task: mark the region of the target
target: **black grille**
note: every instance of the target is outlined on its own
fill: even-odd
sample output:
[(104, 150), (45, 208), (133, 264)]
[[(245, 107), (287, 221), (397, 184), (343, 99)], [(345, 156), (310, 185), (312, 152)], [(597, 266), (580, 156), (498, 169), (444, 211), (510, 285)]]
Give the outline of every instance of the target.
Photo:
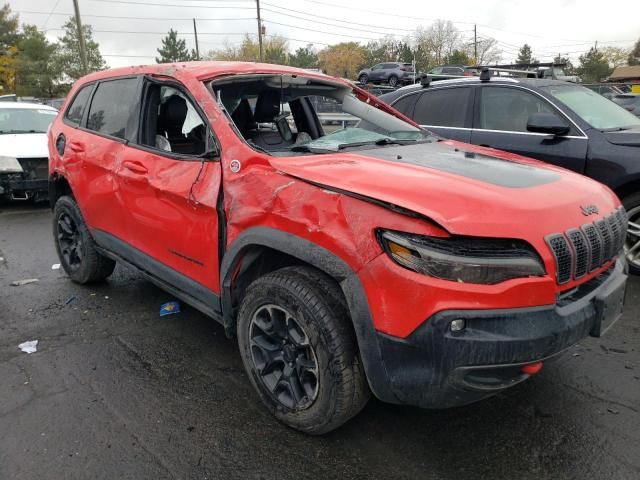
[(583, 225), (578, 229), (572, 229), (564, 233), (552, 234), (546, 238), (554, 256), (557, 272), (557, 283), (562, 284), (567, 282), (573, 278), (578, 279), (587, 273), (595, 270), (603, 265), (620, 252), (624, 244), (627, 227), (627, 215), (622, 207), (604, 218), (595, 222)]
[(574, 274), (575, 278), (579, 278), (585, 275), (589, 268), (590, 254), (588, 245), (583, 233), (578, 230), (571, 230), (567, 232), (567, 236), (572, 247), (575, 258), (575, 269)]
[(560, 284), (568, 282), (571, 278), (572, 266), (572, 252), (565, 238), (561, 233), (548, 238), (548, 242), (553, 252), (556, 262), (557, 276), (557, 280)]
[(603, 262), (603, 255), (602, 240), (595, 227), (593, 224), (586, 224), (582, 228), (590, 248), (590, 252), (589, 271), (591, 272), (600, 266)]
[(30, 180), (44, 180), (48, 179), (48, 158), (44, 157), (45, 158), (18, 158), (18, 161), (23, 169), (23, 178)]

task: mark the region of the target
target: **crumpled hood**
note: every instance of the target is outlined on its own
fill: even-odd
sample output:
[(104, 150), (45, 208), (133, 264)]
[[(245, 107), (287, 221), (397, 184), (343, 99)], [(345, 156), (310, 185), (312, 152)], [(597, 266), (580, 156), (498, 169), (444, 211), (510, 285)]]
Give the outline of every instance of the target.
[[(607, 187), (585, 177), (566, 170), (512, 154), (452, 141), (377, 148), (352, 152), (299, 157), (273, 157), (269, 160), (275, 168), (289, 175), (321, 185), (396, 205), (420, 214), (436, 222), (451, 233), (465, 235), (538, 239), (547, 234), (558, 232), (587, 223), (607, 214), (619, 205), (619, 200)], [(599, 214), (586, 217), (580, 207), (593, 204), (599, 209)]]
[(0, 134), (0, 155), (18, 158), (48, 158), (47, 137), (45, 133), (30, 133), (28, 134)]

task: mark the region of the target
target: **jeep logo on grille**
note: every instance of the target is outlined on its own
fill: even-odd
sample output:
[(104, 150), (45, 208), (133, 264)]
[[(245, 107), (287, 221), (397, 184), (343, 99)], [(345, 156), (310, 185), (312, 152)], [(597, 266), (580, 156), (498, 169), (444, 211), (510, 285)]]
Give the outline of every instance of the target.
[(588, 204), (590, 205), (584, 205), (580, 206), (582, 213), (586, 216), (599, 213), (599, 210), (597, 206), (593, 204)]

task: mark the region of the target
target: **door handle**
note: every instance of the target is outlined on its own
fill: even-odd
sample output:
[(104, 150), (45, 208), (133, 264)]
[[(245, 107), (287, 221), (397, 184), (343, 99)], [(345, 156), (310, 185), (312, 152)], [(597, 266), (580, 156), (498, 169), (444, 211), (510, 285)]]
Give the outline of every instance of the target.
[(85, 147), (83, 143), (76, 141), (70, 141), (68, 145), (69, 149), (76, 153), (81, 153), (85, 151)]
[(142, 164), (138, 162), (132, 161), (124, 161), (123, 164), (124, 168), (134, 173), (141, 175), (148, 173), (148, 169)]

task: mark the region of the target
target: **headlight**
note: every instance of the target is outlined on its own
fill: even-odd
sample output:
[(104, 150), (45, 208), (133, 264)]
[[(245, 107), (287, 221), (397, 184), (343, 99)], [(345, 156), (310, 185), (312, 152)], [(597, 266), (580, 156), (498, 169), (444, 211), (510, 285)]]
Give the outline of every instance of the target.
[(16, 158), (7, 156), (0, 155), (0, 173), (22, 173), (23, 169), (21, 165)]
[(441, 279), (474, 284), (494, 284), (513, 278), (545, 275), (545, 270), (541, 258), (529, 244), (521, 240), (482, 238), (484, 237), (432, 237), (382, 230), (378, 230), (378, 238), (385, 252), (398, 264), (413, 271)]

